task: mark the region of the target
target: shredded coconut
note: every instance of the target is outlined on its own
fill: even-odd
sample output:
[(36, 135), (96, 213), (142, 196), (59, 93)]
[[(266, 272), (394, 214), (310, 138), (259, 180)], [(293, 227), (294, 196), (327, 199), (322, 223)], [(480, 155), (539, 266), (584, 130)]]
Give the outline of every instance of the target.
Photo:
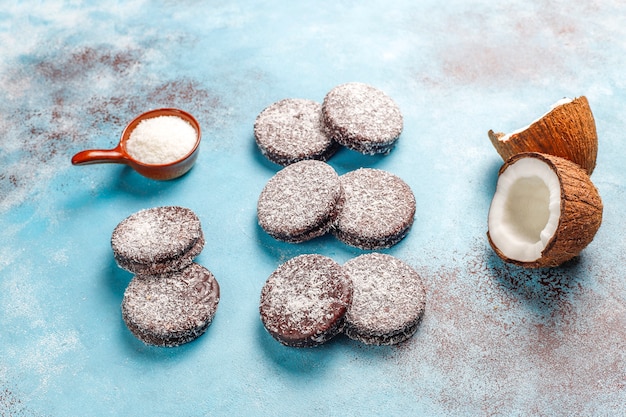
[(395, 175), (379, 169), (362, 168), (345, 174), (340, 177), (345, 199), (342, 210), (337, 218), (333, 232), (342, 242), (364, 249), (378, 249), (390, 247), (402, 239), (407, 233), (413, 222), (416, 209), (416, 202), (411, 189), (403, 180)]
[(262, 152), (269, 160), (284, 166), (306, 159), (327, 160), (338, 148), (337, 144), (324, 133), (321, 122), (321, 104), (311, 100), (303, 99), (283, 99), (269, 106), (258, 115), (254, 125), (254, 133), (257, 144)]
[(133, 273), (162, 273), (183, 268), (191, 263), (194, 257), (199, 254), (204, 245), (204, 238), (199, 218), (193, 211), (187, 208), (175, 206), (164, 206), (142, 210), (131, 215), (118, 224), (112, 233), (111, 244), (115, 258), (119, 266)]
[(268, 278), (261, 293), (260, 310), (262, 320), (267, 330), (282, 343), (292, 346), (310, 346), (322, 343), (339, 333), (342, 327), (344, 314), (351, 298), (351, 285), (338, 264), (330, 258), (320, 255), (300, 255), (284, 263)]
[(183, 119), (177, 116), (158, 116), (141, 121), (131, 133), (126, 143), (126, 149), (129, 155), (135, 159), (145, 164), (165, 164), (177, 161), (183, 158), (189, 154), (195, 146), (197, 139), (197, 133), (193, 126)]
[(364, 83), (352, 82), (337, 86), (327, 93), (322, 105), (322, 114), (323, 126), (327, 135), (348, 148), (367, 154), (388, 153), (393, 146), (403, 130), (403, 117), (398, 105), (387, 95), (382, 91)]
[(257, 206), (257, 213), (260, 226), (269, 234), (277, 239), (292, 242), (302, 242), (324, 234), (329, 230), (338, 214), (343, 202), (343, 194), (339, 177), (332, 167), (324, 162), (313, 160), (305, 160), (285, 167), (269, 180), (260, 195)]
[(344, 264), (343, 270), (352, 282), (353, 286), (353, 299), (346, 315), (346, 333), (349, 337), (370, 344), (394, 344), (404, 340), (411, 336), (416, 330), (424, 311), (426, 298), (425, 291), (421, 277), (411, 267), (400, 260), (389, 255), (378, 253), (371, 253), (356, 257)]
[(129, 329), (137, 337), (146, 343), (163, 346), (176, 346), (190, 341), (201, 335), (211, 322), (218, 306), (220, 296), (218, 283), (212, 273), (197, 263), (192, 263), (189, 267), (169, 275), (155, 276), (135, 276), (126, 289), (122, 305), (123, 318)]

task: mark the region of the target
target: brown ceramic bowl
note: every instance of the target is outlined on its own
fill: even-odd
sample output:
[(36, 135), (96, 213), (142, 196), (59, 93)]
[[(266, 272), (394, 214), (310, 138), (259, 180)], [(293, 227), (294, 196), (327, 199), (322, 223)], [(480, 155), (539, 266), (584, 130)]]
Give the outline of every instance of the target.
[[(197, 159), (201, 137), (201, 131), (200, 126), (196, 119), (190, 114), (184, 111), (173, 108), (161, 108), (146, 112), (138, 116), (129, 123), (123, 132), (119, 143), (114, 149), (104, 150), (95, 149), (82, 151), (73, 156), (71, 161), (73, 165), (84, 165), (100, 163), (118, 163), (125, 164), (131, 167), (140, 174), (148, 178), (156, 180), (168, 180), (180, 177), (189, 171), (192, 167)], [(164, 164), (147, 164), (137, 160), (129, 155), (126, 149), (126, 143), (131, 133), (140, 122), (146, 119), (153, 118), (160, 116), (177, 116), (190, 123), (195, 130), (197, 135), (195, 144), (191, 151), (184, 157), (176, 161)]]

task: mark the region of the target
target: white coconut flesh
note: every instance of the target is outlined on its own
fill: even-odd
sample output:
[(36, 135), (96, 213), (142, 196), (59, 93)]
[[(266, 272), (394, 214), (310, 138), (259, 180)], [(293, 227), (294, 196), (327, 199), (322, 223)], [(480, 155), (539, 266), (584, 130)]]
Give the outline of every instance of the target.
[(536, 158), (529, 157), (520, 159), (507, 167), (500, 175), (497, 182), (496, 191), (490, 207), (488, 219), (488, 228), (491, 241), (505, 257), (521, 262), (530, 262), (535, 261), (541, 257), (543, 251), (555, 233), (559, 223), (561, 204), (561, 194), (559, 178), (546, 162)]

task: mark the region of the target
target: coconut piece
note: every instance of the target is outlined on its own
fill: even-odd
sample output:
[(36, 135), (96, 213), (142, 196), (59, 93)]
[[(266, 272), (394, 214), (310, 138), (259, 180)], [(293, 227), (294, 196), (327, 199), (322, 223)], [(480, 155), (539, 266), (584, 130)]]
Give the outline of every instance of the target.
[(598, 149), (598, 140), (594, 118), (587, 99), (584, 95), (574, 99), (563, 99), (554, 104), (550, 111), (529, 125), (508, 134), (496, 133), (492, 130), (487, 133), (496, 150), (505, 161), (516, 154), (524, 152), (538, 152), (561, 157), (579, 164), (590, 176), (595, 167)]
[(557, 266), (577, 256), (593, 239), (602, 221), (603, 204), (596, 188), (584, 170), (576, 164), (563, 158), (539, 153), (520, 153), (508, 159), (500, 169), (495, 194), (491, 203), (488, 218), (488, 241), (498, 256), (507, 262), (530, 268)]

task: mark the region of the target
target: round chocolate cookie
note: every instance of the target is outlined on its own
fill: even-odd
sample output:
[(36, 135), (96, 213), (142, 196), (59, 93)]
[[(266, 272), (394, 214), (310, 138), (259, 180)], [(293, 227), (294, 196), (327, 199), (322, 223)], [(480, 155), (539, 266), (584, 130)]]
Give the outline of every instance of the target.
[(277, 164), (285, 166), (302, 160), (313, 159), (325, 161), (333, 155), (339, 147), (335, 141), (326, 136), (321, 123), (321, 104), (314, 101), (305, 99), (290, 98), (281, 100), (264, 109), (257, 117), (254, 126), (254, 134), (257, 145), (263, 154), (271, 161)]
[(192, 341), (204, 333), (214, 317), (220, 297), (219, 285), (211, 272), (197, 263), (193, 263), (183, 270), (163, 275), (138, 275), (133, 278), (125, 291), (122, 303), (122, 317), (128, 328), (136, 337), (147, 344), (168, 347), (173, 347)]
[(342, 175), (340, 179), (344, 193), (344, 204), (332, 230), (333, 234), (339, 239), (345, 243), (362, 249), (371, 250), (391, 247), (402, 239), (408, 232), (413, 222), (416, 209), (415, 198), (411, 189), (401, 178), (382, 170), (367, 168), (361, 168)]
[(342, 331), (345, 314), (351, 301), (352, 293), (351, 283), (344, 274), (340, 265), (330, 258), (321, 255), (311, 254), (297, 256), (280, 265), (268, 278), (262, 290), (260, 300), (260, 317), (267, 331), (277, 340), (286, 346), (299, 347), (312, 347), (322, 344)]
[(390, 97), (380, 90), (364, 83), (352, 82), (337, 86), (327, 93), (322, 104), (322, 121), (326, 134), (340, 144), (359, 152), (366, 154), (386, 154), (390, 151), (403, 130), (403, 118), (399, 107)]
[(339, 177), (332, 167), (325, 162), (313, 160), (305, 160), (287, 166), (274, 175), (268, 182), (259, 196), (257, 207), (258, 224), (270, 235), (276, 239), (293, 243), (303, 242), (325, 234), (331, 227), (343, 204), (343, 194)]
[(192, 263), (193, 259), (202, 251), (205, 242), (199, 218), (191, 209), (175, 206), (164, 206), (142, 210), (131, 215), (118, 224), (112, 233), (111, 244), (115, 260), (120, 267), (135, 274), (152, 275), (166, 273), (182, 269)]
[(352, 282), (353, 288), (353, 297), (352, 302), (346, 314), (346, 321), (344, 332), (350, 338), (370, 345), (392, 345), (406, 340), (415, 333), (421, 320), (425, 308), (426, 294), (422, 279), (414, 269), (400, 260), (389, 255), (378, 253), (372, 253), (359, 256), (350, 260), (343, 265), (343, 270)]

